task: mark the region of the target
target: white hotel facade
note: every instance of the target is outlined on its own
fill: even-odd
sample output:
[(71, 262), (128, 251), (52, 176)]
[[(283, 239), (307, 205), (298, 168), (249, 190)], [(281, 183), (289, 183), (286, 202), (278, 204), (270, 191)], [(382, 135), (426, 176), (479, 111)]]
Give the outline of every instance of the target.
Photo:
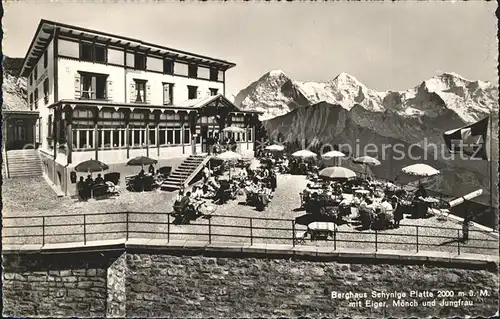
[(130, 158), (143, 155), (162, 161), (206, 152), (206, 140), (210, 133), (216, 133), (228, 126), (239, 126), (246, 131), (235, 135), (241, 153), (253, 153), (255, 129), (258, 119), (258, 112), (240, 110), (224, 97), (225, 91), (226, 71), (236, 65), (230, 62), (148, 43), (138, 40), (45, 20), (41, 20), (23, 63), (21, 75), (27, 78), (28, 102), (31, 110), (38, 112), (34, 138), (42, 159), (45, 172), (66, 194), (69, 187), (69, 173), (74, 166), (87, 159), (97, 159), (108, 164), (124, 165)]

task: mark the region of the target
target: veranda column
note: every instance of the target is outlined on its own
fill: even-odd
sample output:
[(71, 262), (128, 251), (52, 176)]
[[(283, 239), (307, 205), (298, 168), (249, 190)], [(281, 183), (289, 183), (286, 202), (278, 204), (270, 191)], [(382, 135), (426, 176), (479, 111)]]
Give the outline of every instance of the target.
[(98, 122), (99, 112), (98, 108), (93, 110), (94, 114), (94, 132), (93, 136), (94, 144), (95, 160), (98, 160)]
[(146, 148), (146, 157), (149, 157), (149, 112), (147, 111), (145, 111), (145, 122), (146, 128), (145, 132)]
[(157, 155), (159, 158), (160, 154), (160, 150), (159, 135), (159, 127), (160, 117), (161, 111), (157, 111), (156, 113), (155, 111), (155, 138), (157, 149)]
[(130, 126), (129, 128), (130, 119), (130, 115), (131, 111), (129, 110), (125, 110), (125, 119), (126, 125), (125, 136), (126, 154), (127, 159), (131, 158), (130, 157), (130, 139), (129, 134)]

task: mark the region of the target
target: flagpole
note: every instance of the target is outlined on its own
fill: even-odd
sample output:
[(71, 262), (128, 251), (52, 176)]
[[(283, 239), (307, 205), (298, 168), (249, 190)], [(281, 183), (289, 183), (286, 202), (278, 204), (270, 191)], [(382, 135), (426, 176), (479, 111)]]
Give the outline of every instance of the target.
[[(489, 138), (489, 164), (489, 171), (490, 197), (489, 201), (490, 205), (490, 209), (491, 209), (493, 214), (496, 215), (496, 210), (494, 209), (493, 196), (493, 158), (494, 158), (493, 153), (493, 110), (490, 111), (489, 122), (489, 129), (490, 133)], [(498, 222), (498, 216), (495, 216), (495, 224), (494, 228), (497, 228)]]

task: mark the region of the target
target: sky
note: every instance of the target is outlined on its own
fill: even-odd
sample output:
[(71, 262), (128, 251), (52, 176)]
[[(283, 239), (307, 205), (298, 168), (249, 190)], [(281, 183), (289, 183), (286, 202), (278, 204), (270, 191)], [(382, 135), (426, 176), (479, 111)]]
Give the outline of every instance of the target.
[(235, 62), (237, 66), (226, 73), (226, 95), (235, 94), (270, 70), (280, 69), (297, 81), (329, 81), (342, 71), (354, 76), (368, 87), (379, 91), (408, 89), (435, 75), (445, 72), (455, 72), (469, 79), (488, 81), (498, 84), (497, 67), (498, 46), (496, 32), (495, 2), (401, 2), (374, 3), (366, 2), (284, 2), (280, 3), (234, 2), (163, 2), (123, 3), (118, 1), (107, 3), (76, 2), (70, 3), (50, 2), (46, 0), (37, 2), (4, 2), (3, 26), (4, 30), (3, 50), (5, 55), (12, 57), (24, 57), (40, 19), (47, 19), (138, 39), (174, 48)]

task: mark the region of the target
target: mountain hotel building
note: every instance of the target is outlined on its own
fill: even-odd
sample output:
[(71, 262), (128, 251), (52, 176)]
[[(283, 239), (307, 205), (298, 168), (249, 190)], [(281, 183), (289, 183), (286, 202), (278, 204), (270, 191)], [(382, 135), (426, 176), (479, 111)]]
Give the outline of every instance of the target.
[(236, 65), (234, 63), (149, 43), (143, 41), (45, 20), (41, 20), (23, 63), (21, 75), (27, 78), (28, 103), (31, 110), (39, 112), (34, 137), (46, 173), (67, 195), (70, 188), (69, 174), (78, 163), (90, 159), (97, 159), (111, 165), (117, 170), (131, 158), (142, 155), (157, 159), (164, 165), (168, 165), (169, 160), (206, 152), (206, 141), (210, 132), (220, 132), (226, 126), (237, 126), (243, 128), (245, 133), (235, 134), (239, 152), (253, 155), (253, 145), (258, 112), (240, 110), (224, 97), (225, 91), (226, 71)]

